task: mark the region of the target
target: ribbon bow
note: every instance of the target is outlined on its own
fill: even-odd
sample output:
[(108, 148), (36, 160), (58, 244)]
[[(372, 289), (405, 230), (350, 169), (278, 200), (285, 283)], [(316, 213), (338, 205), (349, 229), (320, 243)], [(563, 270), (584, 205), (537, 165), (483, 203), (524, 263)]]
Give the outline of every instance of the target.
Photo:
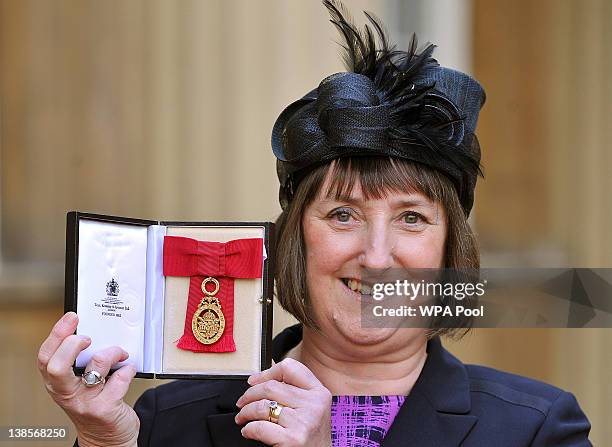
[[(184, 331), (183, 335), (179, 341), (176, 347), (197, 352), (232, 352), (236, 350), (233, 338), (234, 291), (234, 278), (260, 278), (262, 274), (263, 250), (263, 239), (257, 238), (232, 240), (224, 243), (218, 242), (200, 241), (190, 238), (171, 236), (166, 236), (164, 240), (163, 263), (163, 273), (167, 276), (191, 276)], [(211, 344), (202, 344), (194, 335), (192, 328), (192, 319), (204, 295), (202, 288), (205, 277), (215, 277), (219, 282), (219, 290), (215, 297), (219, 299), (225, 320), (225, 328), (220, 339)]]

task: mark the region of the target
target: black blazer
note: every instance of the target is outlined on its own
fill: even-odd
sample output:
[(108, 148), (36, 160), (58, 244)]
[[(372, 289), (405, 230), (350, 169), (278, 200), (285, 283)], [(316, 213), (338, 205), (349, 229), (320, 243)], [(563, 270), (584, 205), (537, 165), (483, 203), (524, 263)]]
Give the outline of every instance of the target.
[[(497, 447), (546, 446), (592, 446), (588, 439), (590, 424), (573, 395), (548, 384), (481, 366), (465, 365), (443, 348), (438, 337), (428, 341), (428, 356), (421, 374), (400, 410), (381, 445), (385, 447), (396, 446), (442, 447), (473, 446)], [(234, 418), (238, 410), (234, 403), (249, 386), (244, 380), (219, 380), (215, 381), (176, 381), (145, 392), (134, 405), (142, 423), (137, 445), (154, 447), (181, 446), (247, 447), (264, 445), (243, 438)], [(273, 357), (277, 362), (301, 340), (301, 325), (296, 325), (286, 329), (275, 338), (273, 344)]]

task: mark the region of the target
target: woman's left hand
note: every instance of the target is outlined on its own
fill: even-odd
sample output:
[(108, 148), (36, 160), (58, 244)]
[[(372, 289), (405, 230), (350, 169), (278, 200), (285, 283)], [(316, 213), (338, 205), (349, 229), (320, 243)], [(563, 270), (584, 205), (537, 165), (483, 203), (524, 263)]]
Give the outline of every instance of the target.
[[(275, 447), (311, 446), (320, 447), (329, 447), (331, 443), (331, 409), (332, 395), (306, 366), (294, 359), (287, 358), (266, 370), (251, 376), (247, 382), (252, 386), (237, 400), (237, 406), (241, 409), (235, 419), (238, 425), (246, 424), (240, 431), (245, 438), (254, 439)], [(269, 422), (269, 401), (274, 401), (283, 406), (277, 423)]]

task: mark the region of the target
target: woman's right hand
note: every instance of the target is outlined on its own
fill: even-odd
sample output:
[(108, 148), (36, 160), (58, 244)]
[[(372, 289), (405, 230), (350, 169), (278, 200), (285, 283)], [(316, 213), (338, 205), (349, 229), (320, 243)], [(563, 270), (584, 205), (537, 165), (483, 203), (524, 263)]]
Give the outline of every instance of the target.
[[(80, 377), (75, 376), (72, 367), (78, 354), (90, 345), (91, 340), (84, 336), (74, 335), (78, 322), (77, 314), (69, 311), (54, 326), (49, 336), (41, 346), (38, 357), (38, 366), (48, 392), (52, 398), (67, 414), (75, 425), (80, 447), (95, 446), (136, 446), (140, 422), (135, 412), (123, 399), (136, 372), (134, 367), (127, 365), (120, 368), (103, 384), (88, 387), (83, 384)], [(113, 364), (128, 359), (128, 354), (119, 347), (114, 346), (95, 353), (85, 370), (96, 370), (105, 378)]]

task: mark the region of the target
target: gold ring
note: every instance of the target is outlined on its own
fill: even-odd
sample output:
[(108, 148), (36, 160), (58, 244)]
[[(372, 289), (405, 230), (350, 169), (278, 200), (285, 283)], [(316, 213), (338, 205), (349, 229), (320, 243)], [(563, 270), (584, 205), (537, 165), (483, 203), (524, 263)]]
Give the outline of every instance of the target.
[(279, 419), (281, 412), (284, 407), (276, 402), (277, 401), (270, 401), (269, 404), (269, 412), (268, 421), (271, 422), (278, 424)]
[[(208, 277), (203, 280), (201, 285), (201, 289), (204, 294), (209, 296), (213, 296), (218, 293), (220, 286), (219, 281), (216, 279), (212, 277)], [(215, 289), (211, 292), (208, 291), (205, 286), (209, 282), (213, 282), (214, 286), (215, 284)]]

